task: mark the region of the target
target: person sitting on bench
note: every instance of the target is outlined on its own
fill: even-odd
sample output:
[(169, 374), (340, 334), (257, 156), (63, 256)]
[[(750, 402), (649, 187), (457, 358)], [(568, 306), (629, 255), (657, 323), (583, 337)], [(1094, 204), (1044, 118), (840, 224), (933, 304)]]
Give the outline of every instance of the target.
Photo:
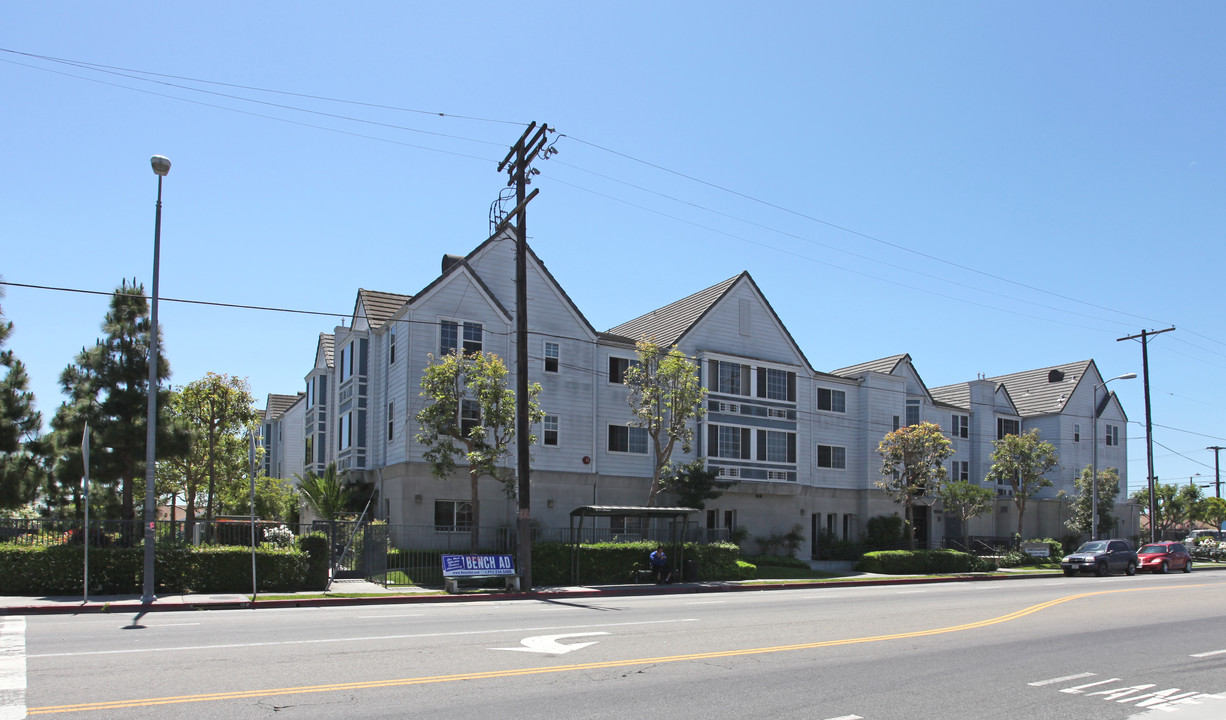
[(649, 561), (655, 583), (657, 584), (668, 583), (671, 581), (671, 574), (668, 567), (666, 554), (662, 546), (658, 546), (656, 550), (649, 555)]

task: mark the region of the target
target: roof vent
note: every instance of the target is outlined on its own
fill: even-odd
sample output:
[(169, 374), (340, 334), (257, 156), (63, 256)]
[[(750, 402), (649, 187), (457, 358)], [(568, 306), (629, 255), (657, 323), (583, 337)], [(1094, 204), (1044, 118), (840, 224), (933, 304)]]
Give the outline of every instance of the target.
[(441, 268), (441, 274), (446, 274), (451, 267), (464, 261), (464, 256), (451, 254), (445, 254), (442, 259)]
[(1048, 377), (1048, 383), (1055, 383), (1063, 381), (1065, 376), (1063, 372), (1057, 369), (1054, 369), (1049, 372)]

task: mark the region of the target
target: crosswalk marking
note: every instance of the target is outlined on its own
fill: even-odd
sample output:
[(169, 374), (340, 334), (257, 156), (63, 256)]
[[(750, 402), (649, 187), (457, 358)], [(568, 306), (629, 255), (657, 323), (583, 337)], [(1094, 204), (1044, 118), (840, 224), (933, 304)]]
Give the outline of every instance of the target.
[(21, 616), (13, 616), (0, 619), (0, 720), (23, 720), (27, 715), (26, 699), (26, 675), (25, 618)]

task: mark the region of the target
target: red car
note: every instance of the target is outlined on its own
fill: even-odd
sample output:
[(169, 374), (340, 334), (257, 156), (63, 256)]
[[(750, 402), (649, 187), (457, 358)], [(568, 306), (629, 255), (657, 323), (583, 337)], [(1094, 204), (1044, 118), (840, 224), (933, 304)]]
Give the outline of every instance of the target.
[(1155, 573), (1165, 573), (1171, 570), (1182, 569), (1186, 574), (1192, 571), (1192, 557), (1184, 545), (1178, 542), (1158, 542), (1143, 546), (1137, 553), (1140, 563), (1139, 570), (1149, 570)]

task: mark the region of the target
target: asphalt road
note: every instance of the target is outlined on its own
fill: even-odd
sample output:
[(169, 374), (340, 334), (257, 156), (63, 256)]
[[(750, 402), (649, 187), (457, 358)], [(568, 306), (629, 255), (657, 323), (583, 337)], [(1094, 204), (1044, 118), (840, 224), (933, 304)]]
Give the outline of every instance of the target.
[(1226, 572), (1158, 576), (1075, 577), (947, 584), (600, 598), (571, 601), (508, 601), (110, 615), (5, 617), (5, 638), (21, 632), (21, 647), (0, 649), (25, 655), (25, 702), (29, 717), (108, 718), (407, 718), (692, 718), (747, 717), (884, 720), (894, 718), (1175, 718), (1226, 718)]

